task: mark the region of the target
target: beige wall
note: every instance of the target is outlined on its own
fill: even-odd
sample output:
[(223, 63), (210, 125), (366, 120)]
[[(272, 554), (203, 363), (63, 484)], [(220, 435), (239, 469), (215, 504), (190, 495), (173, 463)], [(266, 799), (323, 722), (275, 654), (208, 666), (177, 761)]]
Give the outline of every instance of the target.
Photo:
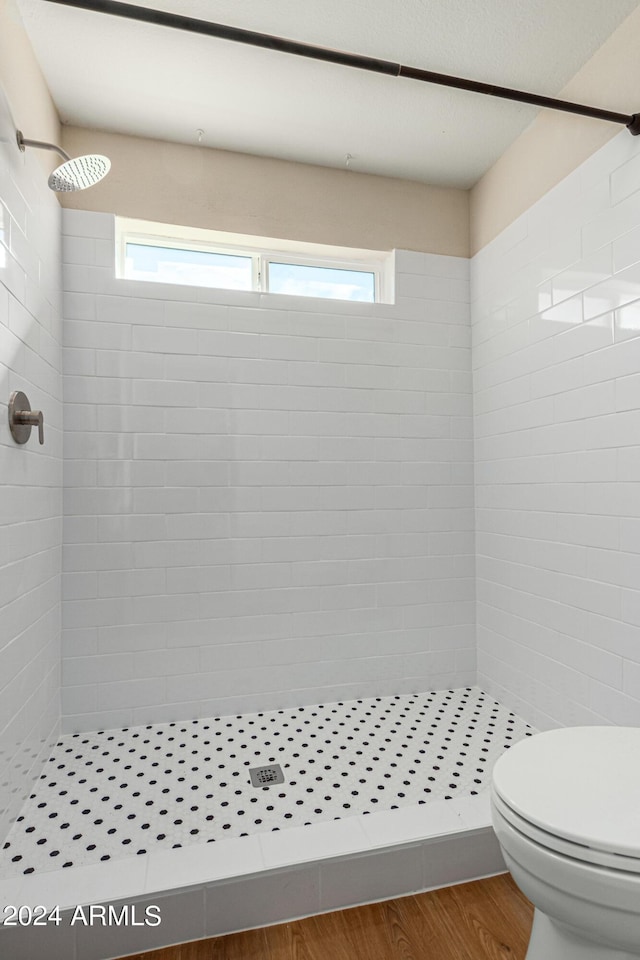
[[(543, 109), (532, 125), (503, 153), (497, 162), (478, 182), (471, 191), (470, 216), (471, 233), (470, 244), (472, 256), (550, 189), (624, 128), (617, 125)], [(620, 26), (559, 94), (559, 98), (581, 102), (624, 113), (640, 113), (640, 7)]]
[(415, 182), (206, 148), (72, 127), (63, 127), (63, 147), (71, 154), (101, 152), (112, 158), (112, 171), (105, 181), (87, 192), (64, 195), (62, 205), (81, 209), (115, 213), (124, 216), (261, 236), (374, 249), (404, 249), (468, 257), (468, 190), (435, 187)]
[[(0, 82), (6, 94), (14, 121), (27, 138), (59, 142), (60, 130), (58, 115), (13, 0), (0, 0)], [(48, 170), (55, 166), (53, 155), (40, 152)]]

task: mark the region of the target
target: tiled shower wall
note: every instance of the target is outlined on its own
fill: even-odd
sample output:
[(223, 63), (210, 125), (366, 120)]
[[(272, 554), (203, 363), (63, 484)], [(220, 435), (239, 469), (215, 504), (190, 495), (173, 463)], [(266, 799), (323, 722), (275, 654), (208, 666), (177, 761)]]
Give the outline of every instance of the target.
[(597, 722), (640, 725), (640, 142), (624, 131), (547, 195), (474, 258), (472, 265), (477, 559), (479, 684), (539, 727)]
[(396, 303), (368, 305), (114, 280), (113, 216), (66, 209), (63, 216), (65, 276), (65, 417), (64, 704), (68, 729), (86, 729), (470, 684), (475, 680), (472, 413), (467, 259), (397, 252)]
[[(37, 155), (20, 155), (15, 143), (15, 130), (0, 89), (0, 839), (5, 836), (57, 731), (59, 721), (60, 631), (60, 583), (62, 523), (62, 416), (60, 278), (60, 210), (55, 196), (47, 189), (46, 174)], [(26, 445), (16, 445), (8, 429), (7, 409), (10, 393), (17, 389), (25, 391), (33, 407), (45, 411), (45, 445), (39, 447), (36, 429)]]

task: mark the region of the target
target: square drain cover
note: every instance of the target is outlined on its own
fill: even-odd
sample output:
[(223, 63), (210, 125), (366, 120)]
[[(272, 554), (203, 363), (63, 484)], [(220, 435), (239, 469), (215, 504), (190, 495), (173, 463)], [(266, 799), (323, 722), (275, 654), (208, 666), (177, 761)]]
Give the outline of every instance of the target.
[(273, 765), (251, 768), (249, 770), (252, 785), (255, 787), (262, 787), (284, 783), (284, 776), (281, 767), (277, 763)]

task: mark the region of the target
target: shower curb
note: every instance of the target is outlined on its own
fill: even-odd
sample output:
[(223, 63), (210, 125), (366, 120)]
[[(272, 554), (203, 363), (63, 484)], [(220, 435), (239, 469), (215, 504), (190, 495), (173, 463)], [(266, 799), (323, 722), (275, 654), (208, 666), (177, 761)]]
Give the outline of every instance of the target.
[[(431, 804), (224, 841), (211, 846), (203, 844), (113, 862), (44, 873), (0, 883), (0, 909), (6, 904), (60, 906), (60, 925), (0, 926), (0, 955), (21, 960), (105, 960), (180, 943), (268, 925), (489, 876), (506, 870), (490, 821), (488, 793), (478, 796)], [(104, 924), (100, 916), (75, 908), (92, 904), (114, 907), (111, 924)], [(117, 926), (115, 922), (126, 906), (127, 922)], [(155, 926), (157, 911), (144, 912), (152, 906), (160, 909), (161, 923)]]

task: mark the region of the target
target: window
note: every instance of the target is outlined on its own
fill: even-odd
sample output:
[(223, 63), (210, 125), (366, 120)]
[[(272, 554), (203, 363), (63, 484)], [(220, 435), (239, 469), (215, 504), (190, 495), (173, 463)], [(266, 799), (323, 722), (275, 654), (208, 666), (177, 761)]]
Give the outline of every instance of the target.
[(372, 302), (376, 301), (375, 292), (375, 272), (314, 265), (307, 265), (269, 261), (268, 266), (268, 292), (289, 294), (293, 295)]
[(390, 301), (392, 254), (384, 251), (359, 250), (244, 236), (191, 228), (117, 218), (117, 276), (127, 279), (310, 297), (365, 302)]
[(127, 242), (125, 250), (125, 277), (132, 279), (200, 286), (220, 287), (229, 289), (252, 290), (252, 263), (251, 258), (194, 249)]

